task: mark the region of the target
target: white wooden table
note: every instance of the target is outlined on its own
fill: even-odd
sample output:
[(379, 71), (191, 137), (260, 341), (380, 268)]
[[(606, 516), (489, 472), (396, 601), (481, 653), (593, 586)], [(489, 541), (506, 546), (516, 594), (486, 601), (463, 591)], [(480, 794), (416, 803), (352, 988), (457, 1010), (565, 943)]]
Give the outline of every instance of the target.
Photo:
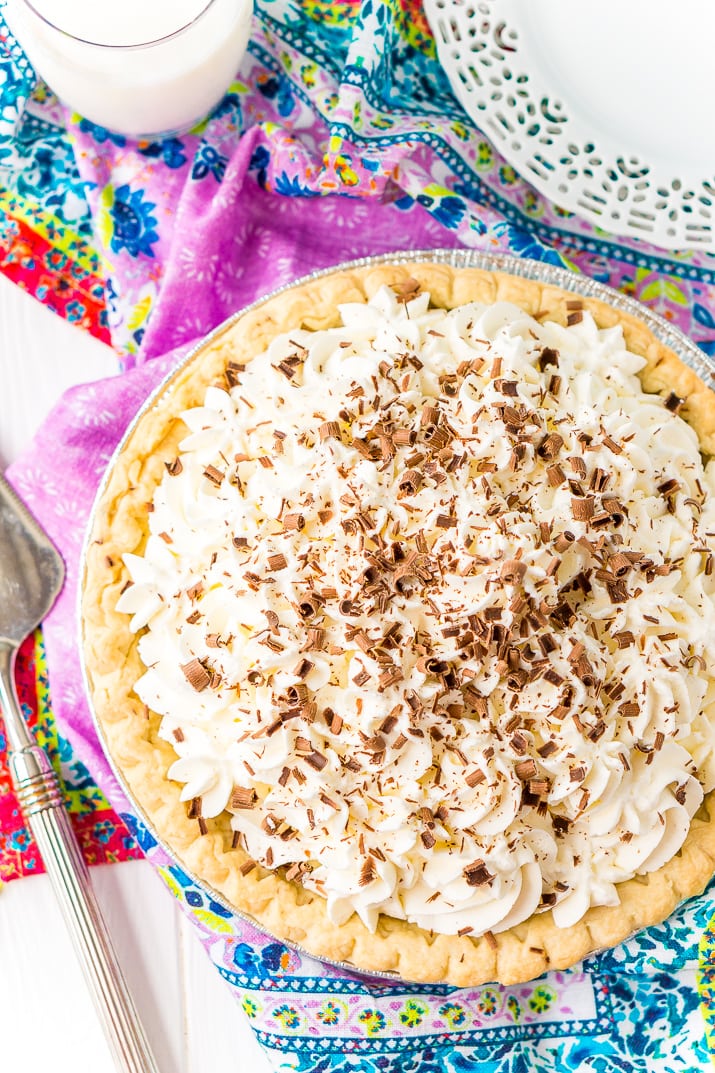
[[(245, 1016), (220, 979), (171, 896), (147, 863), (138, 861), (92, 869), (93, 880), (129, 984), (162, 1073), (268, 1073), (269, 1063), (256, 1043)], [(8, 1073), (78, 1073), (114, 1073), (115, 1068), (45, 875), (12, 882), (0, 889), (0, 1068)], [(0, 275), (0, 468), (4, 469), (24, 447), (56, 399), (69, 386), (116, 372), (116, 359), (109, 349), (51, 313)]]

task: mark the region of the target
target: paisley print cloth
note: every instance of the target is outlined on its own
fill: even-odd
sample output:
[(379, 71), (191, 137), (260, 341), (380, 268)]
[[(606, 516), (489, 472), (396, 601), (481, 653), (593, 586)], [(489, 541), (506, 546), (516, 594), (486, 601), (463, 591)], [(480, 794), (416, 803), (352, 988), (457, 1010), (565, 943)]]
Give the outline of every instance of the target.
[[(41, 685), (38, 718), (43, 736), (54, 742), (91, 853), (97, 853), (101, 824), (113, 819), (104, 859), (138, 851), (148, 855), (188, 914), (217, 969), (236, 994), (276, 1069), (324, 1073), (455, 1073), (479, 1067), (492, 1073), (686, 1072), (708, 1068), (710, 1031), (715, 1035), (715, 907), (711, 893), (694, 899), (663, 924), (570, 972), (550, 974), (526, 986), (462, 989), (401, 985), (344, 972), (281, 945), (235, 917), (193, 884), (132, 815), (102, 756), (82, 699), (74, 628), (74, 602), (82, 532), (98, 479), (133, 412), (191, 342), (253, 298), (309, 271), (349, 258), (389, 250), (462, 245), (507, 251), (572, 266), (642, 299), (715, 352), (715, 261), (701, 254), (674, 255), (605, 235), (547, 202), (505, 164), (456, 103), (438, 63), (428, 25), (418, 0), (259, 0), (249, 53), (222, 103), (208, 120), (186, 135), (152, 143), (128, 141), (66, 112), (36, 79), (0, 21), (0, 269), (57, 312), (114, 345), (126, 372), (113, 380), (77, 388), (64, 398), (10, 476), (61, 548), (67, 562), (69, 583), (45, 626), (54, 708), (67, 739), (54, 736), (41, 641), (28, 642), (19, 669)], [(0, 770), (0, 874), (8, 878), (38, 867)], [(87, 772), (95, 774), (131, 836), (95, 789)]]

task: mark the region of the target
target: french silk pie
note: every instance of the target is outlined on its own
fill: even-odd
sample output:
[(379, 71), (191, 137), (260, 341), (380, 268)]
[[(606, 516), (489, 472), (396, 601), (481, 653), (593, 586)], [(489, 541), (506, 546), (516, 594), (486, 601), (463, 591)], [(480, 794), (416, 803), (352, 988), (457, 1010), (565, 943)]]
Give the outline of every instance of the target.
[(668, 915), (683, 898), (702, 890), (715, 869), (715, 728), (715, 396), (639, 321), (603, 303), (522, 278), (438, 263), (339, 270), (288, 290), (253, 309), (201, 348), (145, 412), (122, 447), (100, 495), (87, 551), (83, 606), (85, 658), (91, 698), (108, 751), (144, 814), (185, 867), (272, 933), (317, 955), (405, 978), (455, 983), (518, 982), (577, 961)]

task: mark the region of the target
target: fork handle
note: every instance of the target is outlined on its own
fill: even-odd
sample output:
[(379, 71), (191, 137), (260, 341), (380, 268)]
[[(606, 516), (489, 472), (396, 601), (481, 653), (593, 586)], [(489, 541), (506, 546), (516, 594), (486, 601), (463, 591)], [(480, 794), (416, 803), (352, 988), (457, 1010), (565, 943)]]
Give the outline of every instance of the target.
[(64, 805), (59, 781), (43, 749), (37, 745), (28, 745), (10, 754), (9, 763), (17, 795), (36, 841), (84, 972), (85, 977), (117, 1066), (124, 1073), (158, 1073), (158, 1068), (152, 1055), (128, 989), (104, 920), (91, 885), (89, 874)]

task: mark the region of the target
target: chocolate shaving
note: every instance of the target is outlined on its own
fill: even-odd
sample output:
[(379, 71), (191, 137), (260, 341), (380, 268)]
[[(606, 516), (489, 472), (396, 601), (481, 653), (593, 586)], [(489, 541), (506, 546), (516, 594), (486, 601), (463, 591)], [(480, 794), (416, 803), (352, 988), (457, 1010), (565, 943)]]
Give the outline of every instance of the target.
[(528, 680), (528, 675), (526, 671), (522, 669), (513, 669), (506, 675), (506, 684), (508, 689), (513, 692), (520, 692)]
[(333, 713), (329, 725), (332, 734), (339, 735), (342, 729), (343, 723), (343, 718), (336, 713)]
[(293, 673), (298, 677), (302, 679), (306, 677), (314, 667), (314, 664), (306, 658), (302, 658), (294, 669)]
[(307, 631), (307, 640), (303, 650), (312, 651), (319, 651), (324, 649), (326, 637), (326, 633), (324, 629), (320, 627), (310, 627)]
[(203, 475), (216, 487), (220, 486), (224, 478), (224, 474), (213, 465), (209, 465), (203, 470)]
[(629, 595), (625, 582), (619, 580), (612, 584), (607, 584), (606, 587), (609, 598), (612, 604), (616, 604), (625, 603)]
[(680, 481), (672, 478), (663, 482), (657, 486), (657, 490), (662, 494), (667, 497), (674, 495), (681, 487)]
[(240, 786), (234, 786), (230, 799), (230, 806), (236, 810), (253, 808), (257, 799), (257, 795), (254, 789)]
[(399, 495), (403, 496), (408, 495), (412, 495), (416, 493), (422, 485), (423, 477), (422, 473), (415, 469), (409, 469), (401, 477), (398, 484), (399, 491)]
[(574, 670), (576, 674), (587, 687), (592, 686), (595, 681), (595, 676), (591, 664), (586, 656), (582, 655), (575, 663)]
[(551, 634), (547, 633), (539, 636), (537, 639), (539, 646), (544, 656), (546, 656), (557, 649), (558, 645)]
[(565, 532), (557, 536), (554, 542), (554, 547), (557, 552), (565, 552), (575, 540), (575, 536), (569, 531), (565, 531)]
[(510, 740), (510, 744), (514, 751), (520, 754), (525, 753), (528, 746), (528, 739), (520, 732), (516, 732)]
[(685, 400), (681, 398), (671, 391), (664, 401), (665, 407), (671, 412), (677, 415), (684, 404)]
[(625, 510), (616, 498), (612, 496), (604, 496), (602, 500), (603, 507), (609, 514), (614, 525), (617, 527), (621, 525), (625, 518), (626, 514)]
[(547, 478), (550, 486), (557, 487), (563, 483), (566, 479), (565, 474), (560, 465), (555, 464), (547, 468)]
[(482, 859), (478, 859), (463, 869), (463, 874), (469, 886), (481, 886), (492, 882), (495, 876), (489, 871)]
[(277, 834), (281, 826), (284, 821), (270, 812), (261, 820), (261, 827), (267, 834), (272, 835)]
[(334, 421), (327, 421), (319, 426), (319, 436), (321, 441), (325, 441), (332, 438), (339, 439), (340, 437), (340, 427), (338, 422)]
[(572, 498), (571, 502), (572, 510), (572, 514), (575, 520), (582, 521), (588, 521), (593, 517), (595, 510), (595, 502), (594, 497), (590, 496), (584, 498)]
[(547, 758), (557, 751), (557, 746), (555, 742), (550, 739), (537, 749), (538, 754), (543, 758)]
[(605, 490), (610, 480), (610, 474), (600, 468), (596, 468), (592, 474), (589, 484), (590, 490), (601, 493)]
[(191, 686), (196, 692), (201, 692), (208, 687), (211, 681), (211, 676), (207, 670), (198, 658), (194, 658), (180, 668)]
[(632, 568), (633, 564), (628, 556), (621, 551), (609, 557), (608, 564), (610, 570), (617, 578), (621, 578), (627, 574)]
[(543, 372), (547, 366), (551, 365), (557, 367), (559, 364), (559, 351), (550, 347), (544, 347), (541, 351), (538, 360), (538, 364), (539, 370)]
[(471, 788), (474, 788), (485, 780), (486, 776), (481, 769), (475, 769), (465, 777), (465, 784)]
[(615, 441), (609, 436), (605, 436), (603, 440), (603, 444), (613, 453), (618, 455), (622, 453), (623, 448)]
[(439, 419), (439, 411), (437, 407), (427, 403), (422, 409), (421, 413), (420, 422), (421, 427), (426, 428), (436, 425)]
[(287, 358), (279, 363), (277, 366), (272, 366), (284, 374), (288, 380), (292, 380), (295, 375), (298, 362), (294, 361), (290, 358)]
[(527, 572), (527, 568), (526, 564), (519, 560), (513, 558), (504, 561), (501, 568), (500, 575), (500, 579), (507, 584), (519, 584)]
[(303, 529), (305, 525), (305, 519), (303, 514), (299, 513), (289, 513), (282, 519), (283, 531), (299, 531)]
[(542, 458), (546, 460), (552, 460), (558, 455), (564, 443), (563, 439), (558, 433), (552, 432), (542, 440), (537, 449), (537, 454)]
[(286, 691), (286, 697), (288, 704), (293, 706), (302, 704), (307, 700), (309, 693), (308, 688), (303, 682), (290, 686)]
[(397, 667), (392, 667), (381, 674), (378, 679), (379, 687), (379, 692), (390, 686), (402, 680), (403, 676), (402, 671)]
[(687, 784), (683, 783), (678, 786), (674, 792), (674, 796), (680, 805), (684, 805), (686, 800), (687, 794)]
[(360, 887), (368, 885), (376, 879), (378, 874), (373, 856), (368, 856), (365, 860), (362, 866), (359, 879), (359, 883)]
[(245, 364), (241, 364), (234, 361), (229, 361), (224, 372), (227, 384), (229, 388), (237, 387), (240, 382), (240, 375), (244, 372), (246, 367)]
[(355, 641), (359, 648), (365, 653), (369, 653), (374, 646), (374, 644), (366, 633), (363, 630), (359, 629), (354, 631), (351, 639)]

